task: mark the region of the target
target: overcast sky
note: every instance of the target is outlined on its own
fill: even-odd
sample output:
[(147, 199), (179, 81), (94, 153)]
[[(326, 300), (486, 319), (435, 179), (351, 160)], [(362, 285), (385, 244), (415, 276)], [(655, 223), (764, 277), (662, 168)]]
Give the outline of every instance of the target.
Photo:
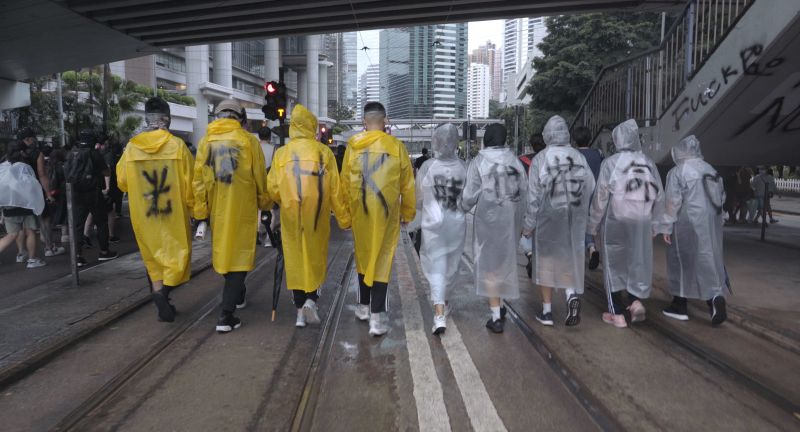
[[(488, 21), (472, 22), (468, 24), (468, 48), (470, 52), (489, 39), (499, 47), (502, 46), (503, 28), (503, 20), (492, 20)], [(367, 31), (358, 32), (357, 45), (359, 49), (358, 60), (358, 72), (359, 76), (363, 73), (370, 64), (377, 64), (379, 61), (379, 30), (371, 30)], [(360, 49), (365, 46), (370, 47), (365, 51)]]

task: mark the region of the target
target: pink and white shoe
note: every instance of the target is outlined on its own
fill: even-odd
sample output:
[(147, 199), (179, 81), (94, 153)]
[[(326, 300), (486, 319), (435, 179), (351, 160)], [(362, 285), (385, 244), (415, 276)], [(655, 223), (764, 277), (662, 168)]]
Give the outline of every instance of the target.
[(616, 315), (608, 312), (604, 312), (602, 316), (603, 322), (610, 324), (618, 328), (626, 328), (627, 326), (624, 315), (620, 314)]
[(630, 312), (631, 316), (631, 321), (632, 323), (645, 321), (646, 310), (642, 303), (638, 300), (636, 300), (627, 308)]

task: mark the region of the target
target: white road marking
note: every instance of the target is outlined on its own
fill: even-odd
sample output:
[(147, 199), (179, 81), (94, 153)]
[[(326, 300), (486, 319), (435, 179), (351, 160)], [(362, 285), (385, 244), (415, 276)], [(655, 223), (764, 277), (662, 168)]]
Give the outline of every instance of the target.
[(419, 429), (423, 431), (451, 431), (450, 422), (444, 401), (442, 386), (437, 376), (419, 303), (417, 297), (416, 289), (402, 244), (395, 255), (403, 318), (406, 334), (406, 342), (413, 384), (413, 394), (415, 399), (418, 417)]

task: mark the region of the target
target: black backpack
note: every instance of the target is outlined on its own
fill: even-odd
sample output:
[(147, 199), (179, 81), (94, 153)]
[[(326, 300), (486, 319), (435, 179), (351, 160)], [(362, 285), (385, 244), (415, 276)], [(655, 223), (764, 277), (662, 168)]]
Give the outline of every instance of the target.
[(75, 147), (71, 152), (70, 156), (64, 165), (64, 172), (67, 183), (72, 183), (76, 192), (90, 192), (97, 189), (98, 182), (95, 173), (94, 164), (91, 155), (91, 149)]

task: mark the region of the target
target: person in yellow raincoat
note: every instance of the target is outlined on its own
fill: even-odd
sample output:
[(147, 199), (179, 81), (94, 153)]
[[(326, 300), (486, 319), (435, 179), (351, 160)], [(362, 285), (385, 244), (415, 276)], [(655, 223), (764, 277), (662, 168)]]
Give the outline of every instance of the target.
[(174, 322), (175, 308), (170, 303), (169, 296), (171, 289), (189, 280), (191, 260), (191, 233), (190, 220), (193, 203), (192, 179), (193, 173), (193, 157), (183, 141), (169, 132), (170, 116), (169, 103), (158, 97), (147, 100), (145, 107), (145, 129), (132, 138), (126, 147), (116, 167), (118, 188), (128, 193), (130, 216), (138, 246), (152, 284), (154, 302), (157, 306), (159, 321)]
[(398, 242), (400, 226), (412, 221), (416, 214), (415, 189), (413, 172), (407, 151), (403, 143), (385, 132), (386, 112), (382, 104), (375, 102), (365, 104), (363, 118), (366, 131), (357, 134), (350, 138), (344, 158), (341, 174), (341, 198), (348, 208), (352, 221), (356, 261), (359, 278), (359, 303), (356, 307), (356, 315), (359, 320), (370, 321), (370, 335), (379, 336), (388, 332), (386, 314), (387, 289), (394, 253)]
[(217, 105), (214, 112), (217, 119), (208, 125), (206, 136), (199, 142), (194, 170), (195, 217), (199, 220), (210, 219), (212, 238), (212, 262), (215, 270), (224, 276), (225, 282), (221, 307), (222, 311), (215, 330), (224, 334), (241, 326), (241, 321), (234, 316), (235, 309), (245, 307), (245, 279), (247, 272), (254, 268), (256, 240), (258, 224), (258, 209), (268, 210), (271, 204), (266, 185), (266, 172), (264, 156), (258, 139), (241, 127), (246, 117), (243, 108), (234, 100), (224, 100)]
[(290, 141), (276, 151), (268, 178), (268, 190), (271, 198), (280, 205), (282, 242), (285, 259), (286, 285), (292, 292), (297, 311), (296, 327), (305, 327), (307, 323), (320, 323), (316, 303), (319, 297), (317, 291), (325, 280), (330, 232), (330, 214), (332, 209), (342, 229), (349, 227), (349, 215), (339, 196), (339, 177), (335, 157), (330, 149), (316, 139), (318, 124), (316, 117), (303, 106), (298, 104), (292, 111), (289, 133)]

